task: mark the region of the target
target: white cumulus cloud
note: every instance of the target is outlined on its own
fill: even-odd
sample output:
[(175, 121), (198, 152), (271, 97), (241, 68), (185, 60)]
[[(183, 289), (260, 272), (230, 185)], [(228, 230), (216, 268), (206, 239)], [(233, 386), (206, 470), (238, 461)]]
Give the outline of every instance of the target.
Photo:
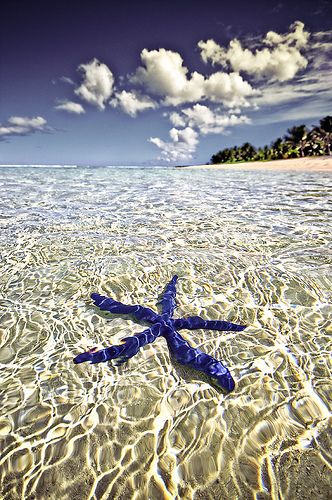
[(307, 45), (309, 38), (309, 32), (304, 30), (304, 25), (301, 21), (297, 21), (289, 27), (294, 30), (284, 34), (279, 34), (273, 31), (269, 31), (266, 35), (264, 41), (266, 44), (271, 46), (276, 45), (282, 44), (290, 46), (292, 45), (298, 48), (304, 47)]
[(239, 74), (234, 72), (230, 73), (217, 72), (206, 78), (201, 74), (197, 72), (193, 72), (188, 77), (189, 71), (183, 64), (183, 60), (179, 53), (161, 48), (162, 49), (149, 51), (144, 48), (141, 54), (142, 62), (144, 66), (139, 67), (131, 79), (131, 83), (143, 85), (149, 91), (154, 94), (163, 97), (163, 105), (174, 105), (174, 106), (188, 102), (198, 102), (202, 100), (210, 100), (216, 102), (221, 102), (230, 107), (236, 106), (247, 105), (246, 97), (254, 93), (254, 91), (250, 84), (243, 79)]
[(244, 106), (248, 106), (248, 102), (246, 98), (251, 95), (255, 94), (255, 92), (251, 85), (246, 81), (237, 73), (233, 72), (229, 74), (222, 72), (216, 72), (206, 79), (204, 85), (204, 89), (206, 98), (214, 102), (222, 103), (227, 107)]
[(39, 116), (31, 118), (25, 117), (15, 116), (10, 117), (5, 125), (0, 125), (0, 139), (5, 138), (11, 136), (20, 136), (29, 135), (36, 132), (50, 130), (47, 127), (47, 121), (43, 117)]
[(70, 112), (68, 113), (79, 114), (85, 113), (83, 106), (79, 103), (74, 102), (70, 101), (65, 101), (55, 106), (55, 109)]
[(219, 109), (213, 110), (206, 106), (199, 104), (195, 104), (193, 107), (184, 109), (179, 113), (175, 112), (170, 114), (169, 118), (172, 124), (176, 126), (189, 126), (190, 128), (197, 129), (199, 133), (204, 135), (212, 133), (214, 134), (219, 133), (224, 133), (227, 128), (237, 125), (246, 123), (250, 123), (250, 119), (244, 115), (228, 114), (221, 113)]
[(192, 158), (198, 143), (198, 133), (190, 127), (187, 127), (181, 130), (174, 128), (171, 129), (169, 133), (171, 140), (170, 142), (166, 142), (157, 137), (152, 137), (148, 140), (157, 146), (162, 151), (158, 159), (167, 162), (173, 162), (186, 161)]
[(255, 96), (254, 103), (261, 108), (268, 107), (269, 111), (262, 117), (258, 118), (259, 123), (270, 123), (287, 120), (314, 120), (318, 117), (328, 114), (332, 103), (332, 84), (331, 80), (332, 68), (331, 52), (332, 48), (332, 31), (327, 31), (323, 32), (315, 32), (311, 34), (309, 43), (306, 48), (306, 55), (309, 61), (307, 69), (304, 74), (298, 74), (290, 82), (263, 82), (259, 89), (259, 93)]
[[(185, 127), (186, 123), (184, 116), (183, 116), (178, 112), (173, 112), (169, 114), (169, 118), (172, 124), (176, 127)], [(168, 114), (164, 112), (164, 116), (168, 116)]]
[(143, 49), (141, 53), (141, 59), (144, 66), (139, 67), (134, 75), (131, 79), (132, 83), (137, 83), (145, 86), (152, 93), (160, 96), (165, 97), (165, 104), (177, 105), (183, 102), (193, 102), (201, 99), (203, 92), (204, 77), (195, 71), (188, 79), (188, 69), (183, 64), (183, 60), (179, 53), (162, 48), (158, 50), (151, 50)]
[(114, 98), (110, 101), (111, 106), (115, 107), (119, 107), (126, 113), (133, 117), (136, 117), (137, 113), (144, 111), (148, 109), (154, 109), (157, 107), (157, 103), (153, 101), (150, 97), (141, 95), (139, 93), (132, 91), (126, 91), (125, 90), (116, 93)]
[(102, 63), (95, 58), (87, 64), (81, 64), (78, 69), (83, 73), (83, 83), (75, 90), (75, 94), (85, 101), (96, 106), (101, 110), (105, 110), (105, 105), (112, 94), (113, 90), (114, 79), (113, 74), (106, 64)]
[(285, 81), (293, 78), (298, 72), (306, 67), (308, 62), (306, 58), (302, 55), (301, 50), (307, 46), (309, 37), (309, 33), (304, 30), (304, 24), (298, 21), (289, 28), (293, 30), (286, 34), (279, 34), (272, 31), (268, 32), (262, 42), (265, 47), (254, 51), (247, 48), (243, 48), (241, 42), (237, 39), (232, 39), (227, 49), (221, 46), (213, 40), (201, 41), (198, 43), (203, 61), (230, 67), (236, 72), (244, 72), (259, 78), (266, 78), (270, 80)]

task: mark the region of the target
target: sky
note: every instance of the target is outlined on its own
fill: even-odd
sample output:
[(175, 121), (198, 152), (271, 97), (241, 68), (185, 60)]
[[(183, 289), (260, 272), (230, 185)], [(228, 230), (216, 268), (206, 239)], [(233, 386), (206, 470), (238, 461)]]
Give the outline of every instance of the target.
[(178, 165), (207, 163), (213, 154), (221, 149), (248, 141), (257, 147), (285, 134), (287, 129), (296, 124), (317, 125), (320, 118), (332, 113), (332, 3), (328, 1), (211, 0), (95, 1), (58, 0), (3, 0), (0, 19), (0, 164), (157, 165)]

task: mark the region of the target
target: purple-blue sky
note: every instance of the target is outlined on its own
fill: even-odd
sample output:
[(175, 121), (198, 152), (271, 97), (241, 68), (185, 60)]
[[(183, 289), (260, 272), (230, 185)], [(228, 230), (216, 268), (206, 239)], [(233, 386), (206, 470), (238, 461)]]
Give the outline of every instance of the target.
[(192, 0), (130, 2), (126, 0), (119, 1), (5, 0), (1, 9), (0, 32), (0, 163), (26, 164), (33, 163), (108, 165), (206, 163), (218, 149), (249, 141), (258, 147), (285, 133), (290, 125), (304, 123), (310, 126), (332, 111), (331, 51), (332, 47), (332, 5), (326, 0), (272, 2), (265, 0), (246, 1)]

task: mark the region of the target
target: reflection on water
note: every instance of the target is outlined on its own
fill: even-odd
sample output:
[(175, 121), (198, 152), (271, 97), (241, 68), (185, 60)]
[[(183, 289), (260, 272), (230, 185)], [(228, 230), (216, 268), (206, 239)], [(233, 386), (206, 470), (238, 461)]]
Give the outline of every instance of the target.
[[(0, 496), (6, 499), (27, 498), (213, 499), (246, 498), (327, 498), (331, 458), (331, 443), (327, 429), (330, 414), (331, 374), (331, 205), (332, 179), (331, 174), (190, 171), (159, 169), (0, 169), (0, 253), (0, 362), (1, 366), (0, 409)], [(103, 347), (142, 330), (142, 326), (121, 318), (108, 319), (93, 306), (89, 293), (97, 291), (128, 303), (141, 303), (154, 308), (159, 295), (173, 274), (179, 274), (177, 317), (198, 314), (211, 319), (225, 319), (250, 325), (245, 331), (236, 333), (202, 331), (182, 332), (195, 346), (224, 361), (237, 381), (235, 391), (225, 397), (202, 375), (170, 361), (165, 339), (158, 339), (123, 366), (73, 364), (73, 356), (92, 346)]]

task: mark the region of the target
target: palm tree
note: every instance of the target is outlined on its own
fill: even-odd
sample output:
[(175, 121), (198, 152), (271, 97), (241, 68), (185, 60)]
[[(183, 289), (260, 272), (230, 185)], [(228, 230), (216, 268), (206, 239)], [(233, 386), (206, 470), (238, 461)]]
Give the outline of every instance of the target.
[(245, 161), (250, 161), (254, 159), (256, 152), (256, 150), (254, 146), (248, 142), (245, 143), (240, 147), (242, 159)]
[(222, 163), (233, 162), (234, 160), (233, 148), (226, 148), (223, 150), (221, 150), (217, 153), (211, 157), (211, 162), (214, 164), (218, 164)]
[(222, 163), (221, 158), (221, 151), (218, 151), (216, 154), (212, 155), (211, 160), (210, 160), (212, 164), (217, 164)]
[(332, 116), (329, 115), (320, 120), (319, 126), (314, 127), (309, 131), (305, 125), (294, 126), (288, 129), (286, 134), (283, 139), (279, 138), (272, 142), (270, 148), (266, 145), (257, 149), (248, 142), (244, 143), (241, 147), (236, 146), (222, 150), (212, 156), (211, 163), (235, 163), (239, 161), (245, 161), (256, 160), (261, 161), (266, 160), (270, 160), (308, 156), (331, 155), (332, 129)]
[(287, 146), (283, 140), (282, 138), (278, 138), (270, 145), (271, 155), (272, 159), (283, 159), (285, 156), (287, 150)]
[(320, 124), (319, 127), (316, 127), (311, 131), (312, 139), (320, 148), (323, 154), (331, 155), (332, 129), (332, 116), (327, 116), (320, 120)]
[(254, 155), (254, 160), (259, 161), (263, 161), (265, 159), (264, 154), (263, 148), (259, 147), (256, 152), (255, 157)]
[(266, 144), (263, 148), (264, 158), (266, 160), (271, 160), (272, 158), (272, 154), (270, 149)]
[(320, 128), (327, 132), (332, 133), (332, 116), (328, 116), (330, 115), (327, 116), (320, 120)]
[(311, 144), (308, 138), (308, 130), (304, 124), (297, 126), (295, 126), (287, 130), (288, 135), (285, 135), (284, 139), (291, 148), (287, 156), (296, 155), (296, 151), (299, 151), (301, 157), (305, 156), (305, 152), (306, 148)]

